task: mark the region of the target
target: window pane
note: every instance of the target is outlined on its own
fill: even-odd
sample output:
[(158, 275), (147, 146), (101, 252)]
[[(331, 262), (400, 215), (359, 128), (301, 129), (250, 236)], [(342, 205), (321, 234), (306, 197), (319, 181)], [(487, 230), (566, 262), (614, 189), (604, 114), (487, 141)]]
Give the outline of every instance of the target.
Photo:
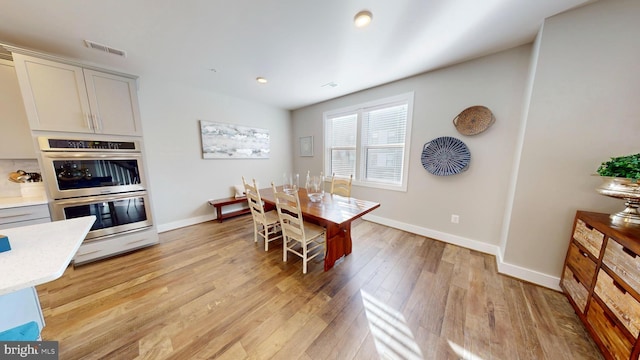
[(371, 148), (366, 150), (366, 180), (371, 181), (391, 183), (402, 183), (403, 148)]
[(338, 117), (331, 119), (331, 147), (348, 146), (356, 146), (357, 120), (357, 114), (352, 114), (346, 116)]
[(378, 109), (363, 113), (363, 132), (365, 145), (374, 145), (397, 144), (404, 143), (405, 138), (407, 115), (407, 104), (395, 106), (387, 108)]
[(355, 149), (349, 150), (344, 149), (336, 150), (335, 149), (331, 151), (331, 174), (326, 175), (330, 176), (334, 173), (340, 176), (349, 176), (355, 174), (355, 163), (356, 153)]

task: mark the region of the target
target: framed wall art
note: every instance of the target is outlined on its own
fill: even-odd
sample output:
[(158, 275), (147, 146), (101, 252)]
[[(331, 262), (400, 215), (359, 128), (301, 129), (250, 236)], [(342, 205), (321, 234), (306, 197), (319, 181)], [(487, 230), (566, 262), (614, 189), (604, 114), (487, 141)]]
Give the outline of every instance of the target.
[(300, 137), (300, 156), (307, 157), (311, 157), (314, 155), (313, 152), (313, 136), (308, 136), (304, 137)]
[(204, 159), (264, 159), (269, 158), (270, 150), (270, 137), (268, 129), (255, 128), (233, 124), (217, 123), (201, 120), (200, 125), (202, 144), (202, 155)]

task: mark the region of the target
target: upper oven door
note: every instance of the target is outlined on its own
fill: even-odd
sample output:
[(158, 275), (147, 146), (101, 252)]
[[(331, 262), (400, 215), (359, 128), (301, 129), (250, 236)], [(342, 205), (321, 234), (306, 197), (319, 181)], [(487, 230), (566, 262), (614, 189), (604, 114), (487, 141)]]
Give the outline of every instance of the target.
[(55, 199), (61, 199), (95, 195), (146, 190), (141, 153), (109, 153), (87, 152), (42, 152), (43, 167), (42, 171), (51, 196)]

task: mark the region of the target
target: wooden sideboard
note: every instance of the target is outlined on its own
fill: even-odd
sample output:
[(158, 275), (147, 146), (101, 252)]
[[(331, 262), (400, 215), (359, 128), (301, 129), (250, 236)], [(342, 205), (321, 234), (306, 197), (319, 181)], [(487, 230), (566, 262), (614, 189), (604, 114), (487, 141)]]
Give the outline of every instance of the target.
[(578, 315), (607, 359), (638, 359), (640, 352), (640, 344), (638, 340), (640, 329), (640, 255), (640, 227), (634, 226), (623, 227), (612, 225), (608, 214), (581, 211), (577, 211), (565, 261), (560, 285)]

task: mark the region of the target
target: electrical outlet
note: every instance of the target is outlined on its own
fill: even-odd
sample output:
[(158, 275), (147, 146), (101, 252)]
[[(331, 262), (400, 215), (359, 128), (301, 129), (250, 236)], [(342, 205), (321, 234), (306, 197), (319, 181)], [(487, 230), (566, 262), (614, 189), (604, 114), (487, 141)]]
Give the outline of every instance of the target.
[(452, 214), (451, 217), (451, 222), (457, 224), (459, 223), (459, 215), (455, 214)]

